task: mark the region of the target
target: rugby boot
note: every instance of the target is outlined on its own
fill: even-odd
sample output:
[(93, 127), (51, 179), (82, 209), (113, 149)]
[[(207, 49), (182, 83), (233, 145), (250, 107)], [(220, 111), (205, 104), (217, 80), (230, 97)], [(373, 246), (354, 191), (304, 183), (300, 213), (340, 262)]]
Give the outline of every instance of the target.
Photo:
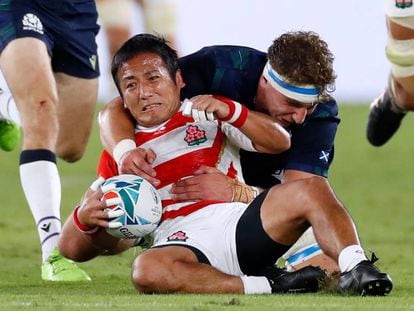
[(318, 267), (309, 266), (290, 272), (274, 267), (269, 267), (263, 270), (263, 275), (268, 279), (272, 289), (272, 293), (302, 293), (317, 292), (320, 288), (321, 283), (322, 283), (326, 276), (325, 272)]
[(90, 281), (91, 279), (86, 272), (77, 266), (73, 261), (66, 258), (62, 256), (56, 247), (48, 258), (41, 266), (41, 275), (42, 279), (46, 281), (69, 282), (77, 282)]
[(363, 261), (361, 262), (348, 272), (342, 273), (339, 279), (338, 290), (343, 293), (354, 294), (365, 296), (385, 296), (389, 294), (394, 286), (389, 275), (380, 271), (373, 263), (378, 260), (373, 253), (372, 259)]
[[(20, 127), (15, 123), (6, 119), (0, 114), (0, 149), (4, 150), (5, 151), (11, 151), (16, 148), (19, 144), (20, 142), (21, 134)], [(4, 96), (4, 92), (0, 87), (0, 96)], [(0, 103), (2, 103), (1, 99)]]
[(396, 112), (391, 109), (392, 103), (392, 97), (388, 87), (381, 95), (372, 102), (369, 113), (367, 126), (366, 131), (367, 138), (370, 143), (374, 146), (381, 146), (387, 142), (393, 135), (398, 129), (400, 125), (402, 120), (406, 114), (405, 112)]

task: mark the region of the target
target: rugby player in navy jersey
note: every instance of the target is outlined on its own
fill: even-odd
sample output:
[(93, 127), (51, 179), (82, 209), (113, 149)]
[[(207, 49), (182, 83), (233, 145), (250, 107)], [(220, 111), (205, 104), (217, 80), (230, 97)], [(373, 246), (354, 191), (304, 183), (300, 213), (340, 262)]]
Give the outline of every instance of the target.
[(60, 178), (56, 163), (56, 156), (68, 162), (74, 162), (80, 159), (85, 151), (90, 133), (97, 99), (99, 68), (95, 38), (99, 30), (95, 0), (0, 0), (0, 67), (11, 93), (0, 91), (0, 149), (10, 151), (20, 143), (20, 128), (15, 124), (21, 124), (23, 135), (22, 149), (19, 164), (22, 187), (36, 224), (41, 245), (42, 257), (41, 275), (43, 280), (52, 281), (85, 281), (90, 280), (89, 276), (72, 262), (60, 255), (57, 249), (57, 243), (61, 229), (60, 213), (61, 195), (61, 187)]
[[(201, 94), (214, 94), (223, 95), (244, 104), (250, 109), (265, 112), (291, 132), (291, 148), (282, 154), (274, 155), (255, 153), (244, 151), (240, 153), (244, 179), (248, 185), (244, 188), (255, 195), (262, 189), (266, 189), (276, 184), (299, 179), (308, 178), (316, 175), (326, 177), (334, 155), (334, 140), (339, 121), (337, 105), (334, 99), (329, 96), (329, 92), (334, 89), (335, 74), (333, 70), (333, 57), (326, 44), (317, 34), (310, 32), (295, 32), (285, 34), (276, 39), (266, 53), (251, 48), (238, 46), (213, 46), (204, 48), (179, 60), (180, 68), (186, 85), (181, 92), (182, 99)], [(114, 156), (121, 172), (138, 174), (157, 184), (155, 173), (142, 157), (133, 140), (133, 127), (128, 111), (125, 109), (121, 98), (116, 98), (99, 115), (101, 135), (105, 147)], [(193, 178), (189, 178), (176, 183), (172, 190), (177, 200), (199, 200), (211, 198), (229, 201), (233, 200), (235, 189), (225, 176), (208, 167), (202, 166)], [(330, 270), (337, 269), (336, 264), (327, 257), (320, 254), (320, 250), (312, 236), (312, 232), (307, 232), (311, 237), (307, 243), (306, 256), (300, 256), (295, 258), (309, 258), (313, 256), (316, 263)], [(297, 249), (303, 249), (301, 244)]]

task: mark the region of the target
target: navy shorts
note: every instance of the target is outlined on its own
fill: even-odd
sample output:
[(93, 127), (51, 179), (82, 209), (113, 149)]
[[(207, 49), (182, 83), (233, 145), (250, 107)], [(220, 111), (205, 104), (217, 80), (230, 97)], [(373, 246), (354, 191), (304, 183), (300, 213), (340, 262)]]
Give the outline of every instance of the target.
[(69, 75), (81, 78), (91, 79), (99, 76), (99, 65), (97, 51), (96, 36), (99, 30), (95, 0), (0, 0), (0, 53), (9, 42), (18, 38), (31, 37), (40, 39), (45, 43), (52, 61), (52, 68), (54, 72), (62, 72)]
[(264, 230), (261, 219), (260, 214), (261, 207), (268, 193), (268, 189), (253, 200), (239, 220), (236, 229), (236, 242), (237, 252), (240, 268), (243, 273), (247, 275), (261, 275), (263, 268), (274, 266), (276, 262), (292, 245), (282, 245), (272, 240)]

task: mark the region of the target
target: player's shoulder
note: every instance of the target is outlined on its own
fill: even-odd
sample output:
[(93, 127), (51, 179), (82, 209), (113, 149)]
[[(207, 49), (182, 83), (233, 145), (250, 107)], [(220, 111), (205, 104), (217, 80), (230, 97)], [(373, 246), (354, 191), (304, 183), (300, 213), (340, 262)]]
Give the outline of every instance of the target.
[(318, 105), (313, 112), (309, 115), (308, 119), (334, 118), (339, 120), (338, 113), (338, 107), (337, 103), (335, 99), (331, 97), (328, 101), (318, 104)]
[(264, 63), (266, 60), (266, 53), (255, 49), (250, 47), (243, 46), (227, 45), (216, 45), (212, 46), (207, 46), (191, 54), (181, 57), (179, 61), (181, 65), (198, 60), (207, 61), (211, 61), (215, 62), (217, 66), (226, 66), (230, 64), (233, 66), (243, 67), (247, 64), (252, 64), (252, 62), (260, 62)]

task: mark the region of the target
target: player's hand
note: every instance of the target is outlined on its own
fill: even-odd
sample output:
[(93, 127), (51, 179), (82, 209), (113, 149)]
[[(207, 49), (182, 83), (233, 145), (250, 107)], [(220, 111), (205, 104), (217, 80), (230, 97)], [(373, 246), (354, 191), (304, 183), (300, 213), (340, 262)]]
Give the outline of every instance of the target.
[(230, 112), (229, 106), (225, 103), (221, 101), (210, 95), (199, 95), (191, 98), (190, 103), (185, 103), (183, 115), (191, 116), (197, 121), (205, 121), (207, 120), (212, 121), (217, 118), (219, 119), (224, 118), (228, 116)]
[(100, 177), (91, 186), (86, 192), (83, 198), (77, 213), (77, 217), (80, 223), (91, 228), (98, 226), (106, 228), (108, 227), (115, 228), (120, 226), (122, 224), (114, 223), (109, 223), (107, 219), (115, 218), (123, 215), (123, 210), (111, 211), (113, 210), (105, 211), (108, 206), (116, 205), (122, 202), (120, 198), (108, 199), (107, 201), (104, 197), (104, 193), (99, 185), (103, 183), (104, 179)]
[(160, 184), (160, 180), (157, 179), (155, 170), (153, 169), (151, 165), (156, 158), (155, 152), (151, 149), (136, 148), (125, 153), (120, 159), (118, 164), (119, 174), (132, 174), (137, 175), (149, 181), (152, 185), (157, 186)]
[(233, 184), (232, 179), (224, 174), (216, 168), (202, 165), (199, 169), (194, 172), (194, 176), (183, 179), (178, 181), (172, 186), (171, 191), (173, 199), (179, 201), (190, 201), (213, 200), (217, 200), (230, 203), (233, 195)]

